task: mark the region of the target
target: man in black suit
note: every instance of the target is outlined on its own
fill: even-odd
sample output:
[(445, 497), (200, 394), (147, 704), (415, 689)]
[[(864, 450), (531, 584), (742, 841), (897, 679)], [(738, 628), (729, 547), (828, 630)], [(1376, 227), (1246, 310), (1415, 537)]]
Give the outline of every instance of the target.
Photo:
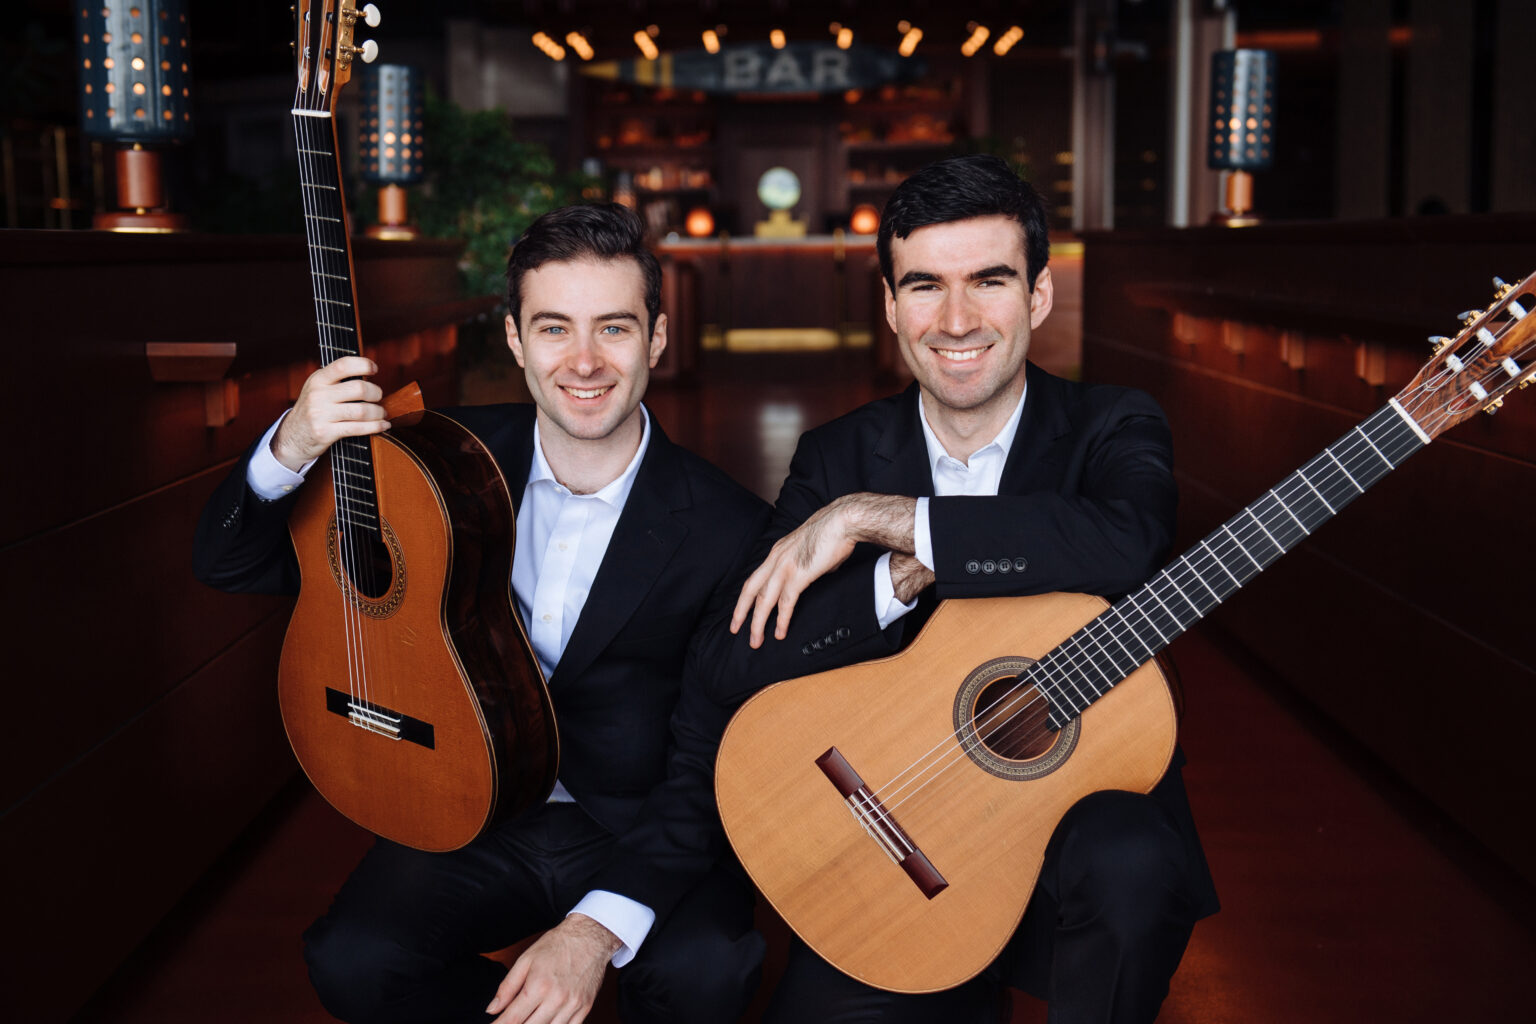
[[(900, 185), (886, 207), (878, 238), (888, 317), (916, 383), (899, 396), (875, 401), (802, 437), (757, 556), (764, 559), (742, 590), (729, 629), (739, 637), (715, 653), (721, 695), (736, 699), (752, 686), (891, 654), (911, 641), (937, 599), (1079, 591), (1111, 596), (1138, 586), (1159, 567), (1173, 534), (1176, 497), (1168, 426), (1156, 404), (1140, 391), (1067, 382), (1025, 362), (1031, 334), (1050, 313), (1053, 294), (1044, 208), (1040, 197), (996, 157), (964, 157), (932, 164)], [(1196, 919), (1216, 910), (1215, 895), (1186, 802), (1177, 761), (1152, 794), (1100, 793), (1084, 799), (1066, 815), (1051, 839), (1037, 887), (1014, 939), (983, 977), (944, 994), (908, 997), (881, 992), (842, 975), (797, 942), (769, 1018), (775, 1022), (995, 1020), (998, 983), (1014, 983), (1050, 1001), (1052, 1022), (1143, 1021), (1154, 1019)]]
[[(744, 572), (746, 554), (766, 523), (767, 507), (708, 463), (671, 443), (640, 402), (666, 341), (666, 317), (659, 314), (660, 272), (635, 215), (619, 206), (586, 206), (549, 213), (530, 227), (509, 258), (507, 339), (536, 403), (448, 410), (484, 442), (502, 468), (519, 513), (512, 585), (520, 614), (548, 680), (562, 740), (559, 780), (549, 803), (493, 827), (461, 851), (428, 854), (379, 840), (305, 939), (312, 980), (329, 1011), (348, 1021), (576, 1022), (585, 1017), (610, 962), (620, 970), (620, 1010), (627, 1021), (734, 1021), (755, 989), (763, 942), (752, 929), (752, 892), (727, 857), (712, 794), (713, 759), (730, 708), (712, 699), (692, 668), (701, 624), (726, 617)], [(295, 590), (298, 566), (284, 526), (292, 497), (310, 463), (338, 439), (388, 430), (371, 361), (346, 356), (312, 374), (296, 403), (212, 497), (199, 526), (196, 557), (200, 579), (228, 590)], [(541, 930), (545, 933), (506, 971), (484, 955)]]

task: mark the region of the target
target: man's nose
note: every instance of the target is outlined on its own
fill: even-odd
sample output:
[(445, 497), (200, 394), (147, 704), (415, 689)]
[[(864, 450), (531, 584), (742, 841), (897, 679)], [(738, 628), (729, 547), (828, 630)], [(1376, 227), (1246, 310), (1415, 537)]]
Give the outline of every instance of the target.
[(578, 373), (584, 376), (589, 376), (601, 369), (604, 365), (600, 346), (595, 338), (590, 335), (579, 337), (573, 353), (573, 364)]
[(946, 295), (941, 313), (940, 324), (945, 333), (956, 338), (963, 337), (972, 332), (979, 324), (978, 308), (964, 288), (949, 291)]

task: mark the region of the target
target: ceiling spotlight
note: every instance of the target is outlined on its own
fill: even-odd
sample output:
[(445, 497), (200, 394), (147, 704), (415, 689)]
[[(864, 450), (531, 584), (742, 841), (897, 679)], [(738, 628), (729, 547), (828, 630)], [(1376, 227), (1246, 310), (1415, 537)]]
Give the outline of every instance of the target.
[(720, 48), (720, 42), (719, 37), (715, 30), (711, 29), (705, 29), (702, 34), (702, 39), (704, 47), (708, 53), (715, 54), (719, 52)]
[(1016, 25), (1011, 27), (1003, 35), (999, 37), (994, 46), (994, 53), (999, 56), (1005, 55), (1024, 35), (1024, 30)]
[(565, 49), (544, 32), (540, 31), (532, 36), (532, 41), (546, 56), (555, 61), (562, 61), (565, 56)]
[(975, 25), (971, 34), (961, 47), (962, 54), (968, 58), (974, 55), (981, 47), (990, 35), (990, 31), (987, 27), (980, 25)]
[(594, 55), (594, 51), (584, 36), (575, 30), (567, 34), (566, 41), (575, 52), (585, 61), (590, 61)]
[(898, 47), (899, 54), (903, 57), (911, 57), (923, 35), (922, 29), (912, 27), (906, 31)]
[(646, 29), (635, 31), (633, 38), (637, 46), (647, 60), (657, 60), (660, 51)]
[(784, 31), (778, 28), (771, 29), (769, 38), (772, 46), (776, 49), (783, 49), (786, 44), (786, 37)]
[(853, 29), (846, 27), (842, 27), (837, 34), (836, 41), (836, 45), (841, 49), (846, 50), (851, 47), (853, 39)]

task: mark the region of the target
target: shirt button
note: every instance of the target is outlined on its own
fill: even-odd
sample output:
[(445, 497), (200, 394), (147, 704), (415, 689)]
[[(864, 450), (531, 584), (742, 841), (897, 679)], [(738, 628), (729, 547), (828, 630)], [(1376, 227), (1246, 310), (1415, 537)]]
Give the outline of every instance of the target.
[(552, 615), (547, 613), (540, 617), (542, 621), (547, 623), (552, 621)]
[(560, 542), (557, 549), (563, 552), (567, 550), (567, 544), (564, 542)]
[(285, 492), (291, 492), (294, 488), (294, 486), (290, 484), (291, 485), (282, 485), (282, 490)]

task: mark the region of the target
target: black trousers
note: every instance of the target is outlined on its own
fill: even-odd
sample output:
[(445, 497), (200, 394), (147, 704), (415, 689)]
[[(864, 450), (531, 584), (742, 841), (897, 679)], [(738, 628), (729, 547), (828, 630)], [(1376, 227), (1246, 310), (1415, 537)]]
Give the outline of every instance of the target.
[(950, 991), (921, 995), (899, 995), (872, 988), (835, 970), (797, 940), (766, 1019), (772, 1024), (917, 1024), (977, 1022), (997, 1023), (1003, 985), (1012, 984), (1048, 1001), (1051, 1024), (1129, 1024), (1154, 1020), (1197, 918), (1202, 915), (1203, 860), (1192, 872), (1187, 841), (1175, 815), (1155, 796), (1105, 791), (1086, 798), (1064, 816), (1048, 846), (1037, 886), (1019, 927), (1002, 954), (982, 975)]
[[(305, 935), (305, 954), (313, 984), (328, 1012), (350, 1024), (467, 1023), (491, 1020), (484, 1012), (507, 970), (483, 955), (556, 925), (587, 891), (586, 880), (611, 854), (615, 838), (572, 803), (540, 807), (493, 830), (465, 848), (448, 853), (425, 853), (380, 840), (354, 871), (327, 912)], [(738, 1019), (758, 985), (764, 942), (752, 927), (753, 891), (734, 865), (720, 864), (650, 933), (633, 960), (618, 972), (620, 1013), (626, 1022), (724, 1022)]]

